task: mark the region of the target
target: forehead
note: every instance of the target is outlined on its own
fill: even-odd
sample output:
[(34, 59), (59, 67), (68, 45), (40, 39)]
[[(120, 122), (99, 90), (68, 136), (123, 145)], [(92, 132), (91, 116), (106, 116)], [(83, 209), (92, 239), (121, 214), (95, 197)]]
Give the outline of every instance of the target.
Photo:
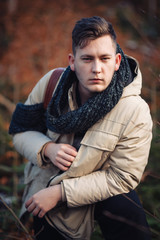
[(83, 47), (76, 47), (76, 54), (80, 55), (83, 54), (91, 55), (98, 54), (103, 54), (101, 55), (108, 54), (115, 54), (116, 52), (116, 44), (109, 35), (104, 35), (106, 36), (103, 36), (93, 40), (89, 40), (85, 46)]

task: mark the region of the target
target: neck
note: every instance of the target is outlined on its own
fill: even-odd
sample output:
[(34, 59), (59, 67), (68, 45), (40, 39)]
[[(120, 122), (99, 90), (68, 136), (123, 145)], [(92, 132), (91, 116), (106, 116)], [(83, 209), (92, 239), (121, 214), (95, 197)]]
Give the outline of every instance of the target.
[(77, 91), (78, 92), (77, 95), (80, 100), (81, 105), (82, 105), (86, 102), (87, 102), (89, 98), (90, 98), (95, 94), (90, 92), (89, 92), (83, 88), (80, 84), (78, 84)]

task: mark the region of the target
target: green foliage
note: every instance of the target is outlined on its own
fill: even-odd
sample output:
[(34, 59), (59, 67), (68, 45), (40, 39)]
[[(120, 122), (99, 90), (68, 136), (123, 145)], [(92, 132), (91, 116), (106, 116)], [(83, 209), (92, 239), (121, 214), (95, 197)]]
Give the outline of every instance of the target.
[(99, 225), (96, 223), (95, 224), (95, 230), (92, 235), (91, 240), (103, 240), (104, 239), (101, 232)]
[[(5, 128), (4, 130), (5, 119), (1, 117), (4, 115), (0, 115), (0, 147), (1, 145), (0, 150), (0, 156), (4, 154), (4, 153), (10, 149), (9, 144), (9, 143), (11, 140), (11, 138), (8, 134), (6, 130)], [(1, 110), (0, 112), (1, 114)]]
[(137, 189), (139, 195), (142, 202), (143, 206), (147, 213), (147, 219), (153, 235), (152, 239), (156, 240), (160, 239), (160, 173), (160, 166), (159, 162), (160, 158), (160, 140), (159, 127), (158, 125), (155, 131), (154, 129), (154, 136), (152, 141), (150, 155), (148, 165), (146, 171), (148, 173), (145, 179), (139, 186)]

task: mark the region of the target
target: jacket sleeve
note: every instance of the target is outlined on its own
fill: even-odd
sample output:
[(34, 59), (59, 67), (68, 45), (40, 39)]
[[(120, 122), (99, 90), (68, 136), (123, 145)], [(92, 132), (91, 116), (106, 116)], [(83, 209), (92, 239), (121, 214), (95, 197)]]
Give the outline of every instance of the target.
[(147, 163), (150, 147), (152, 136), (152, 122), (147, 104), (142, 104), (137, 110), (128, 122), (113, 152), (110, 153), (109, 159), (106, 160), (107, 164), (109, 163), (110, 167), (105, 170), (102, 167), (102, 169), (81, 177), (68, 179), (63, 180), (63, 186), (65, 193), (66, 200), (69, 207), (75, 207), (93, 203), (104, 200), (112, 196), (128, 192), (136, 187), (140, 181), (144, 170)]
[[(43, 146), (48, 142), (52, 140), (44, 134), (37, 131), (25, 131), (27, 132), (18, 133), (13, 135), (13, 143), (16, 150), (22, 155), (34, 164), (41, 166), (43, 165), (43, 162), (41, 158), (41, 151), (43, 148)], [(45, 93), (49, 79), (53, 71), (52, 69), (50, 72), (49, 72), (43, 77), (40, 80), (35, 86), (32, 91), (29, 95), (27, 101), (26, 99), (25, 105), (31, 105), (35, 104), (42, 103), (44, 99)], [(41, 120), (42, 119), (38, 120), (41, 121)]]

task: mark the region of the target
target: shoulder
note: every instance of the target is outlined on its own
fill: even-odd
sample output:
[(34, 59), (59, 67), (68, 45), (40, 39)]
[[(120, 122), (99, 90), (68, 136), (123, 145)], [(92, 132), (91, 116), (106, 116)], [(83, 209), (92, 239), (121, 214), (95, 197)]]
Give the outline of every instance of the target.
[(126, 114), (125, 115), (129, 118), (131, 116), (132, 118), (134, 114), (135, 115), (145, 116), (147, 114), (151, 115), (150, 114), (150, 110), (148, 105), (144, 99), (140, 96), (129, 96), (126, 98), (122, 98), (119, 102), (117, 107), (122, 110), (124, 111), (122, 112)]
[(147, 130), (148, 128), (149, 132), (152, 128), (152, 120), (150, 112), (150, 109), (148, 105), (145, 101), (144, 99), (143, 99), (139, 96), (129, 96), (129, 97), (121, 99), (111, 113), (110, 116), (111, 119), (116, 119), (116, 121), (120, 123), (124, 126), (131, 125), (129, 124), (136, 126), (141, 126)]
[(46, 89), (48, 85), (49, 80), (52, 74), (56, 69), (53, 69), (51, 70), (40, 79), (34, 87), (28, 97), (27, 102), (26, 100), (25, 104), (29, 105), (43, 102), (46, 90)]
[(131, 117), (138, 115), (145, 116), (147, 114), (151, 115), (150, 114), (150, 110), (148, 105), (144, 99), (140, 96), (128, 96), (128, 97), (120, 99), (120, 100), (116, 106), (114, 110), (116, 112), (122, 115), (122, 116), (124, 115), (129, 119)]
[(139, 96), (131, 96), (126, 98), (122, 98), (118, 103), (102, 120), (98, 122), (96, 128), (100, 129), (101, 131), (106, 132), (118, 137), (119, 138), (122, 134), (126, 128), (134, 129), (136, 126), (142, 128), (147, 131), (151, 131), (152, 129), (152, 121), (149, 107), (147, 103)]

